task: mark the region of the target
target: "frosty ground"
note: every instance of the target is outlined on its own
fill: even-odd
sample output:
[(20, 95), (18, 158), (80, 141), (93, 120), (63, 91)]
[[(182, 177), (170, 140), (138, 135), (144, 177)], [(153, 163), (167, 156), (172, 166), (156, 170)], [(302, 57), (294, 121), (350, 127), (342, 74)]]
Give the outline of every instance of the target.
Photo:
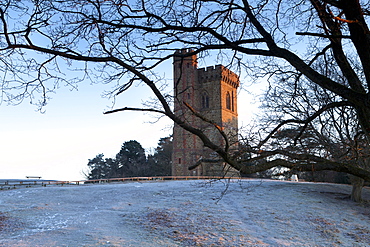
[[(353, 203), (348, 198), (351, 188), (347, 185), (275, 181), (267, 180), (244, 180), (231, 182), (226, 194), (220, 199), (227, 184), (220, 182), (210, 184), (206, 181), (174, 181), (89, 185), (55, 186), (17, 189), (0, 191), (0, 246), (370, 246), (370, 207), (368, 203)], [(364, 188), (364, 198), (370, 201), (370, 188)]]

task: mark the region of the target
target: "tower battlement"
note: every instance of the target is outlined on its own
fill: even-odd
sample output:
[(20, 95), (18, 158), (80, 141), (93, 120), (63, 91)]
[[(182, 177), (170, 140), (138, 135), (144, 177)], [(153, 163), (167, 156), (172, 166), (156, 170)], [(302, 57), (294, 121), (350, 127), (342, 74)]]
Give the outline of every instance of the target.
[(235, 88), (239, 88), (239, 76), (227, 68), (222, 65), (217, 65), (215, 66), (209, 66), (205, 68), (199, 68), (198, 71), (198, 79), (205, 82), (215, 80), (221, 80), (227, 83)]
[(185, 49), (180, 49), (175, 52), (174, 59), (174, 63), (179, 62), (185, 63), (185, 61), (192, 61), (193, 65), (194, 63), (196, 68), (197, 66), (197, 57), (196, 55), (186, 56), (186, 54), (193, 52), (193, 49), (187, 49), (183, 48)]

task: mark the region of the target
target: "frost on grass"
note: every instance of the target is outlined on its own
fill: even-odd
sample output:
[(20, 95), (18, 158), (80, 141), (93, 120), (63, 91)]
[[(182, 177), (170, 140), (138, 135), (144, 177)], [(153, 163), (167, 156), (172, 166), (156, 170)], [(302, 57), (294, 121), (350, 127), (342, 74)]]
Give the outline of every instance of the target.
[(352, 238), (355, 242), (359, 243), (363, 243), (368, 245), (366, 246), (370, 246), (370, 230), (363, 226), (359, 225), (355, 227), (347, 234), (350, 238)]
[(317, 230), (321, 236), (329, 240), (336, 241), (338, 237), (337, 234), (340, 233), (335, 223), (332, 222), (328, 219), (327, 219), (320, 217), (309, 217), (309, 219), (313, 224), (316, 228), (316, 232)]
[(20, 229), (23, 227), (23, 223), (21, 223), (18, 219), (8, 216), (5, 214), (0, 212), (0, 233), (7, 232), (12, 232)]
[[(138, 246), (142, 247), (163, 246), (179, 247), (188, 246), (317, 246), (370, 246), (370, 208), (368, 204), (356, 204), (343, 197), (351, 191), (350, 186), (343, 185), (315, 183), (298, 183), (279, 181), (269, 181), (248, 180), (244, 181), (232, 181), (224, 184), (220, 181), (198, 181), (174, 181), (139, 183), (115, 184), (23, 189), (12, 191), (1, 191), (0, 220), (0, 246), (16, 246), (20, 241), (25, 246)], [(365, 199), (370, 199), (370, 189), (364, 188)]]
[(153, 233), (158, 234), (176, 241), (182, 246), (226, 246), (230, 244), (243, 243), (249, 242), (245, 236), (241, 234), (237, 236), (233, 234), (228, 234), (232, 231), (237, 231), (232, 220), (218, 218), (212, 215), (212, 209), (205, 208), (202, 204), (196, 203), (188, 201), (190, 202), (185, 202), (178, 208), (172, 208), (150, 209), (148, 213), (144, 216), (142, 220), (147, 229)]
[(198, 186), (205, 188), (210, 188), (214, 185), (219, 184), (217, 185), (221, 184), (223, 188), (224, 189), (220, 190), (219, 194), (212, 198), (212, 199), (216, 201), (216, 203), (220, 202), (223, 198), (229, 191), (231, 183), (232, 184), (237, 184), (237, 187), (234, 186), (232, 190), (234, 193), (237, 189), (240, 192), (245, 193), (243, 194), (248, 195), (254, 191), (255, 191), (255, 189), (263, 184), (263, 180), (260, 180), (257, 182), (244, 181), (240, 179), (236, 179), (230, 178), (228, 179), (213, 179), (205, 180), (202, 182), (197, 183)]

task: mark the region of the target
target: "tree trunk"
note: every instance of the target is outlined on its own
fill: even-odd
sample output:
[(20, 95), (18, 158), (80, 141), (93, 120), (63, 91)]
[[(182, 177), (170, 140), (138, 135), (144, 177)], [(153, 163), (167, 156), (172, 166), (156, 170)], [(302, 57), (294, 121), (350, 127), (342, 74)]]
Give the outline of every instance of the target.
[(364, 179), (358, 177), (352, 176), (351, 177), (352, 189), (351, 196), (351, 200), (355, 202), (361, 202), (362, 200), (362, 189), (364, 185)]

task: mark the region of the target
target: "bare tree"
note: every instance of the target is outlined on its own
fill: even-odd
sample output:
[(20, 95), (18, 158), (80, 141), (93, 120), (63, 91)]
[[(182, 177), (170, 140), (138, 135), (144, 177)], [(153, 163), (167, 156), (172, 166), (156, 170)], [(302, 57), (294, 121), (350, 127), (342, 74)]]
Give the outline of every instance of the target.
[[(341, 106), (337, 104), (337, 96), (332, 93), (313, 84), (297, 84), (293, 81), (287, 80), (280, 80), (279, 85), (275, 86), (280, 90), (270, 89), (265, 95), (266, 100), (262, 107), (264, 113), (260, 122), (260, 130), (267, 126), (276, 126), (285, 121), (287, 116), (291, 119), (290, 123), (283, 126), (271, 137), (270, 145), (271, 149), (288, 151), (295, 154), (309, 155), (326, 158), (329, 161), (334, 161), (340, 163), (344, 166), (349, 163), (367, 170), (370, 168), (367, 164), (369, 160), (369, 145), (359, 124), (356, 113), (352, 108), (346, 105)], [(361, 201), (361, 191), (363, 186), (364, 180), (353, 176), (351, 180), (353, 183), (352, 199), (356, 201)], [(291, 169), (291, 172), (300, 172), (300, 166)], [(311, 119), (302, 126), (300, 119)], [(317, 170), (313, 161), (311, 169), (313, 173)], [(309, 162), (312, 161), (308, 159), (301, 162)], [(320, 109), (326, 109), (319, 113)]]
[[(370, 69), (370, 32), (368, 26), (370, 4), (363, 0), (313, 0), (305, 1), (261, 0), (247, 1), (197, 0), (131, 1), (113, 0), (25, 1), (5, 0), (0, 5), (0, 17), (1, 25), (0, 46), (3, 77), (2, 90), (3, 100), (20, 101), (26, 98), (38, 99), (41, 106), (46, 102), (49, 93), (62, 83), (73, 85), (86, 78), (114, 86), (112, 93), (118, 95), (138, 83), (143, 83), (151, 89), (157, 100), (157, 105), (145, 107), (128, 107), (113, 110), (108, 113), (128, 110), (153, 112), (163, 114), (188, 131), (198, 136), (204, 144), (234, 168), (244, 173), (255, 173), (278, 165), (309, 170), (314, 165), (316, 170), (332, 170), (346, 172), (370, 181), (370, 170), (360, 167), (349, 162), (340, 162), (326, 158), (319, 153), (297, 153), (284, 149), (272, 149), (271, 142), (274, 135), (283, 126), (294, 123), (301, 126), (303, 131), (315, 119), (329, 109), (346, 106), (352, 109), (367, 141), (370, 136), (370, 102), (369, 97)], [(260, 141), (247, 146), (247, 151), (253, 154), (247, 159), (241, 158), (240, 153), (231, 152), (227, 140), (222, 144), (216, 143), (200, 129), (190, 125), (171, 110), (172, 97), (162, 91), (162, 80), (156, 73), (156, 67), (176, 56), (180, 58), (195, 55), (206, 56), (213, 51), (228, 64), (249, 72), (254, 76), (268, 77), (272, 83), (278, 78), (300, 85), (307, 82), (335, 95), (335, 101), (304, 117), (291, 112)], [(227, 139), (227, 135), (215, 124), (199, 115), (192, 106), (186, 105), (193, 114), (218, 129), (221, 136)], [(76, 70), (76, 77), (66, 79), (63, 63)], [(175, 49), (186, 46), (194, 50), (187, 54), (174, 54)], [(255, 57), (253, 65), (248, 61), (247, 56)], [(318, 61), (326, 61), (325, 66), (320, 68)], [(259, 159), (267, 160), (259, 163), (250, 162)], [(276, 84), (271, 84), (277, 90)]]

